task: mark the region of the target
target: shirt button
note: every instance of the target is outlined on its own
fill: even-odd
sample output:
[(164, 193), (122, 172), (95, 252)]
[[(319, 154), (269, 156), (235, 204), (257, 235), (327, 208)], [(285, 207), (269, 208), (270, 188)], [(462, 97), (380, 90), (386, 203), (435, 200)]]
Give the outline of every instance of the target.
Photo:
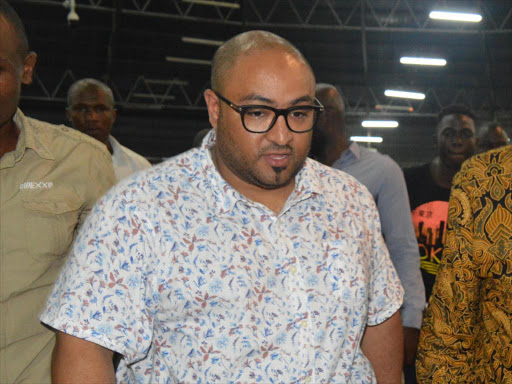
[(67, 132), (68, 130), (68, 128), (64, 127), (63, 126), (62, 131)]

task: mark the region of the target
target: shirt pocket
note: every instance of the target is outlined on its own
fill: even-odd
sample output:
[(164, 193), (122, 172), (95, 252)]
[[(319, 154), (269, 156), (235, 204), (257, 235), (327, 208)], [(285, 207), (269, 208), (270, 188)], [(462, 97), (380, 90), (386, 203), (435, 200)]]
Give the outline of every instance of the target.
[(52, 261), (64, 257), (69, 249), (74, 237), (74, 233), (78, 223), (81, 210), (83, 203), (79, 196), (73, 191), (57, 191), (53, 190), (51, 197), (47, 194), (40, 196), (35, 196), (24, 200), (24, 205), (27, 227), (26, 226), (27, 242), (27, 246), (30, 254), (34, 259), (48, 261)]

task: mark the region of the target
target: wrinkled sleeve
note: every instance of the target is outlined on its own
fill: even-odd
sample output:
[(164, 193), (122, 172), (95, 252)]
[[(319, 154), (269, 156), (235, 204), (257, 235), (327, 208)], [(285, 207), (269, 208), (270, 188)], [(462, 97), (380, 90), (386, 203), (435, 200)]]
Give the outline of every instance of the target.
[(40, 318), (42, 322), (55, 329), (82, 339), (95, 343), (124, 355), (129, 364), (145, 357), (150, 346), (152, 335), (152, 299), (146, 295), (148, 277), (146, 271), (146, 258), (153, 252), (147, 238), (153, 228), (140, 209), (140, 203), (134, 195), (139, 188), (127, 186), (122, 189), (116, 187), (99, 201), (83, 225), (62, 271), (47, 302), (46, 307)]
[(473, 382), (470, 366), (473, 358), (472, 346), (474, 342), (474, 329), (476, 317), (478, 313), (478, 299), (479, 283), (473, 259), (474, 220), (469, 197), (457, 181), (452, 188), (449, 207), (447, 235), (440, 267), (426, 313), (421, 331), (416, 366), (419, 383), (448, 383), (452, 382), (469, 383)]
[(369, 244), (371, 244), (371, 275), (369, 304), (368, 315), (368, 325), (372, 326), (380, 324), (392, 316), (401, 307), (403, 300), (403, 289), (394, 267), (392, 263), (382, 235), (379, 216), (373, 199), (370, 194), (370, 204), (366, 212), (366, 221), (369, 227)]
[(410, 213), (409, 199), (403, 173), (396, 163), (390, 160), (386, 164), (385, 180), (381, 184), (377, 195), (378, 199), (377, 203), (384, 237), (391, 259), (404, 289), (404, 300), (401, 312), (403, 326), (420, 329), (425, 305), (425, 290), (420, 269), (420, 258), (418, 246)]

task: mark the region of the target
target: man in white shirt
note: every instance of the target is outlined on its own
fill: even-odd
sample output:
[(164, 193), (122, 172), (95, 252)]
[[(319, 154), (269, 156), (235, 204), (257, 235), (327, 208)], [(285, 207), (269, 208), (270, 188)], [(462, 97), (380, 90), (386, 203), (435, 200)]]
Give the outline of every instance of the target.
[[(352, 177), (307, 158), (316, 117), (324, 109), (315, 99), (315, 77), (305, 58), (289, 42), (269, 32), (251, 31), (235, 36), (218, 49), (212, 64), (212, 88), (204, 93), (212, 129), (200, 147), (181, 154), (116, 185), (95, 208), (95, 212), (80, 235), (40, 319), (58, 332), (51, 366), (54, 382), (91, 383), (220, 383), (271, 382), (387, 384), (400, 384), (403, 349), (400, 314), (403, 292), (382, 237), (377, 209), (369, 191)], [(111, 362), (114, 351), (123, 356), (115, 373)]]
[(136, 172), (151, 167), (150, 162), (140, 155), (119, 143), (111, 134), (112, 127), (116, 119), (117, 111), (114, 106), (114, 99), (112, 91), (107, 85), (97, 80), (90, 78), (84, 78), (74, 83), (69, 89), (67, 99), (68, 103), (68, 107), (66, 111), (66, 116), (74, 128), (96, 139), (106, 145), (112, 156), (112, 160), (116, 176), (118, 181)]

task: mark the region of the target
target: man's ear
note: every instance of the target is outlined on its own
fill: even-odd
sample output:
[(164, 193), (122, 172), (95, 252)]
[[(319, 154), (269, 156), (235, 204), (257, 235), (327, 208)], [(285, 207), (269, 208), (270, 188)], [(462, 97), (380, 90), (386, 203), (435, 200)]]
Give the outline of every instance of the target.
[(32, 82), (34, 71), (35, 66), (37, 61), (37, 54), (34, 52), (29, 52), (25, 58), (23, 63), (22, 82), (24, 84), (31, 84)]
[(209, 116), (209, 120), (211, 125), (216, 131), (218, 123), (219, 113), (219, 99), (211, 89), (207, 89), (204, 93), (204, 97), (206, 102)]
[(113, 120), (112, 122), (112, 126), (115, 122), (117, 117), (117, 109), (115, 108), (113, 108), (112, 113)]

